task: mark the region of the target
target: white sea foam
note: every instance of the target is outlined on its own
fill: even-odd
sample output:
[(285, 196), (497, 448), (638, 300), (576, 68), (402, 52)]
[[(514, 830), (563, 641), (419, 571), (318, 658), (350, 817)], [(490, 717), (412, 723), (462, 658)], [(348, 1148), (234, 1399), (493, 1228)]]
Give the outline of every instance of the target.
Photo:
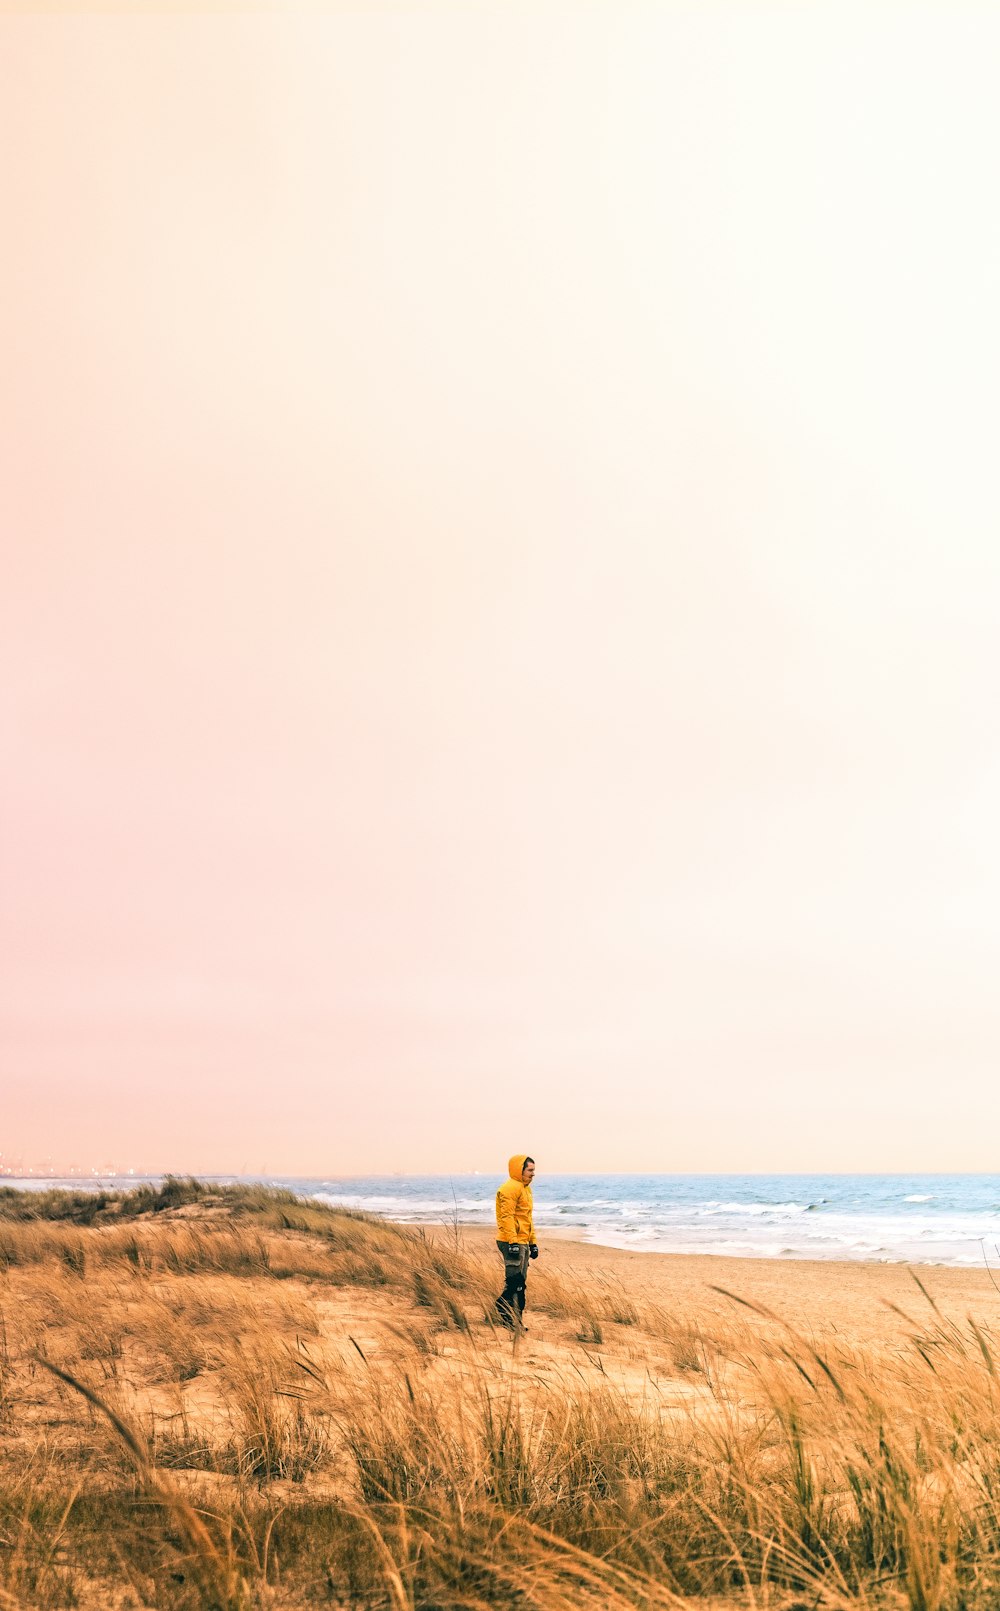
[[(446, 1217), (454, 1214), (456, 1203), (452, 1198), (413, 1197), (373, 1194), (369, 1195), (321, 1190), (311, 1194), (317, 1200), (332, 1206), (372, 1213), (382, 1213), (394, 1218), (403, 1213), (408, 1217), (433, 1215)], [(458, 1201), (459, 1213), (492, 1210), (492, 1198), (488, 1200)]]

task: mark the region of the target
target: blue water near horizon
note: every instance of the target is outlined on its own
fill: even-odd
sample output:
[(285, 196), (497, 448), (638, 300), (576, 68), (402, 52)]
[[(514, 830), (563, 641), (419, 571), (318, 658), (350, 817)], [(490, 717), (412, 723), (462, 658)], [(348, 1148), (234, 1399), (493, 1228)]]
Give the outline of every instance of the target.
[[(1000, 1175), (943, 1174), (605, 1175), (547, 1175), (542, 1172), (534, 1180), (535, 1220), (540, 1241), (549, 1225), (598, 1245), (641, 1250), (767, 1258), (844, 1260), (1000, 1266)], [(463, 1223), (494, 1225), (494, 1194), (501, 1177), (479, 1173), (447, 1176), (283, 1177), (200, 1177), (218, 1181), (259, 1180), (335, 1205), (376, 1213), (404, 1223), (438, 1223), (456, 1218)], [(139, 1183), (138, 1178), (114, 1176), (97, 1179), (6, 1179), (0, 1184), (127, 1189)]]

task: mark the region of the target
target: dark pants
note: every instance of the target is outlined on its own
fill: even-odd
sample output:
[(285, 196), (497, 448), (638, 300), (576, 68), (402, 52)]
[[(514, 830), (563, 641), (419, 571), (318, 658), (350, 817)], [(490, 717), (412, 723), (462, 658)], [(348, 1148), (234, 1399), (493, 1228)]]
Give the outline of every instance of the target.
[[(529, 1246), (520, 1244), (508, 1244), (498, 1241), (497, 1246), (504, 1260), (505, 1288), (496, 1301), (496, 1307), (502, 1321), (507, 1325), (518, 1324), (525, 1308), (526, 1294), (526, 1280), (529, 1258)], [(513, 1245), (513, 1252), (507, 1250)]]

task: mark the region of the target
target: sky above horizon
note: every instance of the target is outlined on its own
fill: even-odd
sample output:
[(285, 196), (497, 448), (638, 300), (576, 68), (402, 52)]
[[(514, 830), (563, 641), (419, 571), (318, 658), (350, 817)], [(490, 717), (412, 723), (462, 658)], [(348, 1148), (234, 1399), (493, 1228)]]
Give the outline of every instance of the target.
[(0, 917), (0, 1152), (138, 1167), (303, 1174), (492, 1169), (524, 1147), (551, 1170), (995, 1169), (987, 1127), (1000, 1055), (1000, 542), (998, 485), (1000, 14), (973, 4), (433, 4), (361, 7), (68, 9), (1, 16), (0, 195), (8, 226), (0, 267), (2, 910)]

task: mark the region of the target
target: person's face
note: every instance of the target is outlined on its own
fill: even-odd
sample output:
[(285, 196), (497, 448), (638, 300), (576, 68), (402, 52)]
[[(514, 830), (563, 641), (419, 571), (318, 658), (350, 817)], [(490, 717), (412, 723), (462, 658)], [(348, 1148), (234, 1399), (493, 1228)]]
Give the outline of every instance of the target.
[(522, 1170), (522, 1181), (526, 1184), (530, 1184), (535, 1172), (535, 1163), (529, 1160), (524, 1166)]

